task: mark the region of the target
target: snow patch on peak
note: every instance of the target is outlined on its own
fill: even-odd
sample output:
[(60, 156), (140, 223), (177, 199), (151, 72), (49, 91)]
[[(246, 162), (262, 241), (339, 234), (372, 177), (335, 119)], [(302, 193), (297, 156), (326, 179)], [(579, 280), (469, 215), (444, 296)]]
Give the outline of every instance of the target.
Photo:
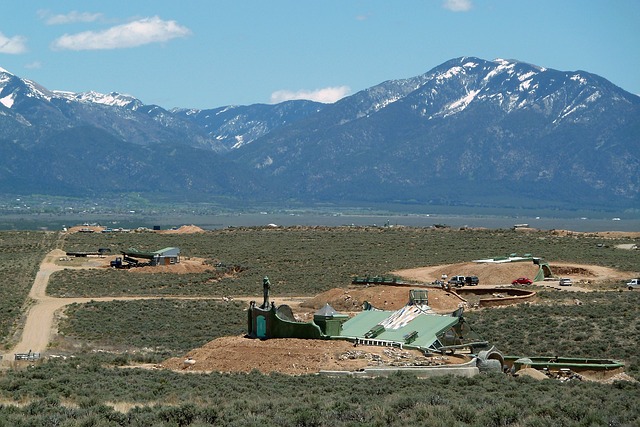
[(1, 67), (0, 68), (0, 73), (3, 73), (8, 74), (13, 76), (13, 74), (7, 70)]
[(236, 136), (235, 137), (236, 142), (232, 147), (232, 149), (235, 149), (240, 147), (245, 144), (244, 139), (245, 138), (241, 135), (238, 135)]
[(104, 94), (93, 91), (78, 93), (63, 91), (54, 91), (53, 93), (58, 97), (72, 101), (84, 103), (90, 103), (120, 107), (125, 107), (133, 105), (134, 109), (143, 104), (140, 101), (129, 95), (112, 92), (108, 94)]
[(511, 62), (505, 59), (500, 58), (496, 58), (493, 62), (501, 66), (505, 66), (510, 64)]
[(464, 68), (460, 66), (454, 66), (449, 69), (443, 73), (437, 76), (436, 79), (440, 82), (446, 79), (449, 79), (463, 72), (464, 72)]
[(122, 107), (126, 106), (135, 101), (135, 98), (124, 94), (120, 94), (116, 92), (112, 92), (108, 94), (104, 94), (92, 91), (78, 94), (76, 99), (81, 102), (88, 102), (106, 105), (111, 106), (117, 106)]
[(463, 97), (451, 103), (447, 108), (449, 111), (449, 113), (445, 114), (445, 117), (450, 114), (458, 113), (466, 108), (476, 97), (480, 90), (474, 90), (469, 92)]
[(537, 74), (536, 72), (530, 71), (532, 72), (525, 73), (518, 76), (518, 80), (522, 82), (529, 80), (529, 79)]
[(218, 115), (226, 112), (232, 109), (237, 108), (236, 106), (227, 106), (216, 113), (216, 115)]
[(519, 91), (523, 92), (528, 91), (531, 87), (532, 81), (533, 81), (532, 79), (528, 79), (521, 82), (521, 83), (519, 86)]
[(511, 75), (514, 71), (514, 68), (516, 64), (515, 62), (510, 62), (506, 60), (498, 59), (493, 62), (498, 63), (496, 67), (485, 76), (484, 81), (488, 81), (497, 75), (505, 72)]
[(3, 104), (5, 107), (10, 108), (13, 106), (14, 100), (14, 95), (13, 93), (0, 99), (0, 104)]
[(579, 74), (575, 74), (570, 77), (571, 80), (576, 81), (582, 85), (586, 85), (588, 80)]
[(403, 98), (402, 97), (401, 95), (396, 94), (396, 95), (390, 97), (380, 102), (373, 105), (373, 109), (374, 111), (378, 111), (395, 102)]
[(12, 79), (13, 75), (7, 74), (1, 74), (0, 72), (0, 84), (3, 84), (8, 82)]

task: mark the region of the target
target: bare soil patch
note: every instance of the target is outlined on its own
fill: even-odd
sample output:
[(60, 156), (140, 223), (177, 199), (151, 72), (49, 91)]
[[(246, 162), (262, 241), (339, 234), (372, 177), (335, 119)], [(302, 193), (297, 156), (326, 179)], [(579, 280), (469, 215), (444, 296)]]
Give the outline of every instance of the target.
[[(409, 293), (411, 289), (417, 289), (417, 287), (403, 286), (383, 285), (379, 286), (367, 286), (343, 288), (335, 288), (318, 295), (302, 303), (300, 307), (316, 310), (320, 309), (327, 303), (339, 312), (348, 313), (361, 311), (365, 301), (377, 308), (385, 310), (396, 310), (405, 306), (409, 301)], [(435, 311), (441, 313), (449, 313), (457, 309), (462, 300), (456, 294), (436, 288), (428, 288), (429, 306)]]
[(625, 238), (640, 239), (640, 232), (620, 231), (614, 231), (592, 232), (579, 232), (567, 230), (553, 230), (553, 233), (557, 235), (582, 235), (595, 236), (607, 239), (616, 239)]
[[(473, 275), (478, 276), (481, 285), (497, 286), (510, 284), (515, 279), (521, 277), (527, 277), (533, 280), (538, 271), (538, 266), (530, 262), (494, 263), (464, 263), (444, 265), (394, 271), (390, 274), (409, 280), (425, 283), (429, 283), (441, 278), (443, 273), (450, 277), (454, 275)], [(567, 277), (576, 282), (591, 283), (613, 280), (624, 280), (635, 273), (625, 272), (602, 266), (567, 263), (550, 263), (552, 273), (558, 277)]]
[[(176, 228), (164, 230), (154, 230), (152, 231), (156, 233), (165, 234), (182, 234), (201, 233), (206, 231), (200, 227), (193, 225), (183, 225), (183, 226)], [(88, 232), (101, 232), (107, 228), (99, 225), (77, 225), (67, 229), (67, 233)], [(142, 229), (139, 231), (151, 232), (152, 230), (147, 229)], [(138, 232), (138, 230), (132, 230), (128, 232)]]
[(200, 227), (193, 225), (184, 225), (176, 229), (160, 230), (155, 232), (165, 234), (184, 234), (201, 233), (206, 231)]
[[(190, 257), (186, 258), (181, 258), (179, 262), (174, 264), (153, 266), (133, 267), (125, 270), (130, 273), (169, 273), (178, 274), (199, 273), (214, 270), (215, 267), (207, 263), (207, 259), (195, 257)], [(70, 258), (70, 261), (56, 261), (57, 264), (65, 267), (70, 266), (74, 266), (88, 268), (110, 268), (110, 262), (116, 259), (116, 256), (101, 257), (93, 256), (88, 257)]]
[[(168, 359), (157, 367), (189, 372), (249, 372), (255, 369), (263, 373), (277, 372), (294, 375), (316, 373), (322, 370), (352, 371), (371, 366), (380, 366), (435, 365), (461, 363), (466, 360), (463, 356), (443, 356), (425, 357), (421, 352), (414, 350), (401, 350), (397, 348), (360, 346), (356, 347), (348, 341), (324, 340), (280, 339), (261, 340), (239, 337), (224, 337), (212, 341), (201, 348), (192, 350), (183, 357)], [(190, 357), (192, 363), (184, 363)]]
[(214, 266), (207, 264), (205, 259), (200, 258), (191, 257), (187, 259), (181, 259), (179, 263), (168, 265), (149, 266), (141, 267), (135, 267), (128, 270), (128, 272), (135, 273), (147, 273), (145, 274), (162, 273), (184, 274), (193, 273), (199, 273), (207, 271), (214, 270)]

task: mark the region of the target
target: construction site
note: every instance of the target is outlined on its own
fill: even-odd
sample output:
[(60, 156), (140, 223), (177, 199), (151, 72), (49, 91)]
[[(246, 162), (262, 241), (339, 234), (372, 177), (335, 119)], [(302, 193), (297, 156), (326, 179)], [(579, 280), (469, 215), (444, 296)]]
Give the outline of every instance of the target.
[[(558, 289), (558, 277), (553, 274), (552, 269), (571, 274), (577, 283), (585, 284), (617, 272), (610, 270), (564, 265), (550, 266), (547, 262), (526, 258), (500, 262), (481, 260), (475, 262), (393, 272), (399, 276), (386, 278), (354, 279), (349, 289), (336, 289), (309, 299), (275, 298), (269, 294), (269, 278), (264, 277), (262, 301), (250, 300), (247, 312), (247, 334), (243, 337), (228, 337), (218, 338), (202, 348), (191, 351), (185, 357), (167, 360), (159, 367), (185, 371), (250, 371), (256, 369), (266, 373), (275, 371), (293, 374), (318, 373), (322, 375), (371, 377), (384, 376), (401, 371), (420, 377), (444, 375), (473, 376), (481, 372), (501, 372), (512, 375), (525, 375), (540, 379), (548, 378), (608, 381), (614, 379), (631, 379), (624, 372), (624, 362), (599, 358), (578, 358), (551, 356), (506, 355), (474, 331), (463, 315), (466, 310), (536, 303), (536, 287), (527, 290), (493, 283), (504, 283), (506, 278), (527, 275), (538, 278), (538, 285)], [(448, 271), (470, 271), (484, 279), (485, 285), (456, 289), (444, 288), (437, 279)], [(430, 281), (426, 284), (407, 283), (403, 280), (418, 278)], [(586, 288), (577, 285), (572, 288), (588, 292)]]
[[(624, 377), (624, 363), (597, 357), (576, 359), (568, 355), (505, 354), (488, 339), (477, 334), (464, 313), (496, 307), (538, 303), (537, 291), (543, 289), (589, 293), (593, 283), (626, 277), (628, 273), (600, 266), (550, 262), (530, 255), (510, 254), (467, 262), (391, 271), (385, 276), (363, 276), (350, 278), (348, 283), (313, 296), (279, 296), (270, 286), (269, 278), (265, 276), (262, 284), (256, 284), (254, 295), (216, 298), (223, 301), (236, 300), (246, 304), (246, 333), (240, 336), (228, 336), (217, 338), (203, 346), (147, 368), (168, 369), (184, 372), (277, 372), (297, 375), (312, 373), (326, 375), (383, 376), (399, 371), (408, 371), (418, 376), (446, 375), (472, 376), (484, 371), (534, 375), (572, 375), (580, 372), (585, 378), (603, 380)], [(169, 272), (178, 274), (208, 271), (214, 267), (201, 258), (181, 257), (179, 247), (169, 247), (155, 251), (142, 251), (132, 248), (113, 254), (99, 250), (92, 253), (52, 252), (40, 267), (49, 274), (68, 266), (70, 257), (79, 260), (76, 268), (107, 268), (135, 273)], [(33, 360), (35, 355), (47, 357), (48, 338), (34, 342), (27, 327), (22, 341), (13, 350), (17, 360)], [(38, 284), (33, 297), (49, 310), (56, 310), (77, 302), (86, 302), (86, 298), (45, 298), (46, 281)], [(442, 278), (462, 275), (476, 277), (478, 282), (471, 286), (443, 287)], [(46, 325), (44, 318), (53, 315), (53, 311), (39, 314), (39, 303), (28, 314), (35, 319), (40, 315), (37, 328)], [(512, 286), (515, 278), (531, 278), (532, 286)], [(572, 286), (560, 286), (560, 277), (572, 279)]]

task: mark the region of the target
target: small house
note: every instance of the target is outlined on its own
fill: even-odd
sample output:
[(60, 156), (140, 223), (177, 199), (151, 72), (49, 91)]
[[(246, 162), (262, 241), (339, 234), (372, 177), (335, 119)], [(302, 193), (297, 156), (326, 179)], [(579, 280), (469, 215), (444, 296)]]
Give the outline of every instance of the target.
[(154, 265), (168, 265), (175, 264), (180, 262), (180, 249), (176, 247), (168, 247), (154, 252)]

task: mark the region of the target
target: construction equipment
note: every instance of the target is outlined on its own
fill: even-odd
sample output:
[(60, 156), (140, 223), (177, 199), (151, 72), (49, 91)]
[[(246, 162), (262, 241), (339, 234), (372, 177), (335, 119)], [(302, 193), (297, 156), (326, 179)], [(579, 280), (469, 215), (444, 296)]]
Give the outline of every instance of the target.
[(118, 269), (128, 269), (134, 267), (139, 267), (143, 266), (150, 265), (149, 263), (142, 263), (138, 260), (134, 258), (125, 255), (122, 257), (117, 257), (112, 261), (110, 263), (110, 267)]

